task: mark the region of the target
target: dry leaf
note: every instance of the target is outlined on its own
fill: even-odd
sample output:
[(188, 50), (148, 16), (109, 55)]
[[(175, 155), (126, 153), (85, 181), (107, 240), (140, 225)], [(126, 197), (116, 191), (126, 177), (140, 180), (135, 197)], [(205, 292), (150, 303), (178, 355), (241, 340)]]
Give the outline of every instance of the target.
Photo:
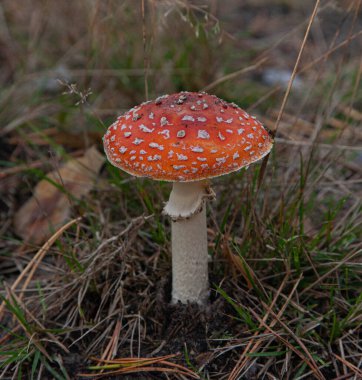
[[(86, 151), (84, 155), (78, 159), (73, 159), (68, 162), (58, 170), (53, 171), (47, 174), (47, 179), (41, 180), (36, 186), (34, 190), (33, 195), (17, 212), (14, 219), (15, 232), (26, 241), (30, 241), (36, 244), (40, 244), (47, 240), (56, 229), (69, 219), (72, 202), (72, 197), (79, 198), (88, 194), (92, 188), (98, 173), (105, 160), (104, 156), (100, 154), (94, 146)], [(57, 183), (62, 188), (58, 188), (53, 182)]]

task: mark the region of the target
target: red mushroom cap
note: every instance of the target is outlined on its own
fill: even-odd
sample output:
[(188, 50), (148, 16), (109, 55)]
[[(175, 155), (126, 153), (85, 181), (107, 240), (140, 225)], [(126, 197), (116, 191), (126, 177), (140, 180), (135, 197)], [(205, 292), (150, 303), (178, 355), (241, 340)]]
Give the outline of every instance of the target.
[(228, 103), (215, 96), (204, 93), (181, 92), (176, 94), (162, 96), (153, 101), (146, 102), (133, 108), (120, 117), (108, 129), (104, 137), (104, 148), (110, 162), (115, 166), (135, 176), (149, 177), (158, 180), (187, 182), (215, 177), (235, 171), (263, 158), (271, 149), (273, 144), (273, 139), (255, 117), (249, 115), (235, 104)]

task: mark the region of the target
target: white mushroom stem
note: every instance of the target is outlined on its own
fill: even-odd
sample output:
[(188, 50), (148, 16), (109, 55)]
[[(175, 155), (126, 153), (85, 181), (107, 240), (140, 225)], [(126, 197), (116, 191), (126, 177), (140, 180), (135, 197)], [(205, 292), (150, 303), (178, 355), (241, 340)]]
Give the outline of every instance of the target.
[(207, 226), (206, 221), (206, 210), (205, 199), (214, 199), (214, 194), (206, 181), (199, 181), (197, 182), (174, 182), (172, 191), (168, 202), (165, 207), (164, 212), (172, 218), (172, 303), (176, 303), (179, 301), (182, 303), (192, 302), (200, 304), (205, 304), (209, 295), (208, 272)]

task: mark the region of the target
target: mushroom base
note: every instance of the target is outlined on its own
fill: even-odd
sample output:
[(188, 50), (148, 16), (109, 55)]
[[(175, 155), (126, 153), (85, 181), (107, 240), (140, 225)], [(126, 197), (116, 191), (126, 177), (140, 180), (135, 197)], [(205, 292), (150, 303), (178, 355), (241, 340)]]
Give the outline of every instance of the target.
[(182, 303), (192, 302), (200, 304), (206, 304), (209, 295), (208, 272), (208, 257), (207, 242), (206, 219), (206, 207), (204, 203), (200, 212), (194, 214), (187, 219), (172, 220), (172, 303), (176, 303), (179, 301)]

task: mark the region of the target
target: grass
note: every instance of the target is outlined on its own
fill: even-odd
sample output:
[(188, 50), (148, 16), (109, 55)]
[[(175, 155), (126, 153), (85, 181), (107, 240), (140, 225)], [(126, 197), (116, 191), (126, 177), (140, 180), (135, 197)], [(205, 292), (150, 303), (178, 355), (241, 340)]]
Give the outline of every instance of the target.
[[(145, 1), (144, 22), (139, 1), (52, 2), (40, 3), (24, 0), (20, 8), (7, 0), (1, 2), (3, 67), (0, 77), (0, 197), (0, 294), (3, 305), (0, 310), (0, 379), (74, 379), (82, 375), (142, 379), (283, 379), (357, 379), (362, 377), (361, 294), (362, 286), (361, 117), (361, 64), (357, 46), (361, 33), (360, 2), (320, 2), (315, 21), (311, 20), (313, 5), (294, 1), (253, 2), (213, 1), (204, 6), (192, 1)], [(161, 211), (170, 191), (170, 184), (129, 177), (106, 162), (90, 192), (80, 199), (63, 184), (50, 179), (48, 174), (70, 159), (81, 157), (92, 144), (102, 151), (101, 136), (117, 115), (145, 99), (182, 90), (205, 89), (254, 112), (272, 131), (277, 127), (275, 148), (267, 161), (212, 182), (218, 199), (208, 206), (208, 227), (211, 295), (205, 311), (193, 305), (170, 305), (170, 224)], [(14, 224), (16, 212), (32, 195), (36, 184), (43, 178), (68, 199), (71, 223), (62, 229), (53, 226), (48, 242), (35, 243), (31, 235), (21, 239)], [(265, 81), (265, 72), (271, 68), (290, 77), (294, 69), (301, 88)], [(308, 23), (312, 26), (301, 51), (301, 46)], [(41, 217), (51, 212), (41, 208)]]

